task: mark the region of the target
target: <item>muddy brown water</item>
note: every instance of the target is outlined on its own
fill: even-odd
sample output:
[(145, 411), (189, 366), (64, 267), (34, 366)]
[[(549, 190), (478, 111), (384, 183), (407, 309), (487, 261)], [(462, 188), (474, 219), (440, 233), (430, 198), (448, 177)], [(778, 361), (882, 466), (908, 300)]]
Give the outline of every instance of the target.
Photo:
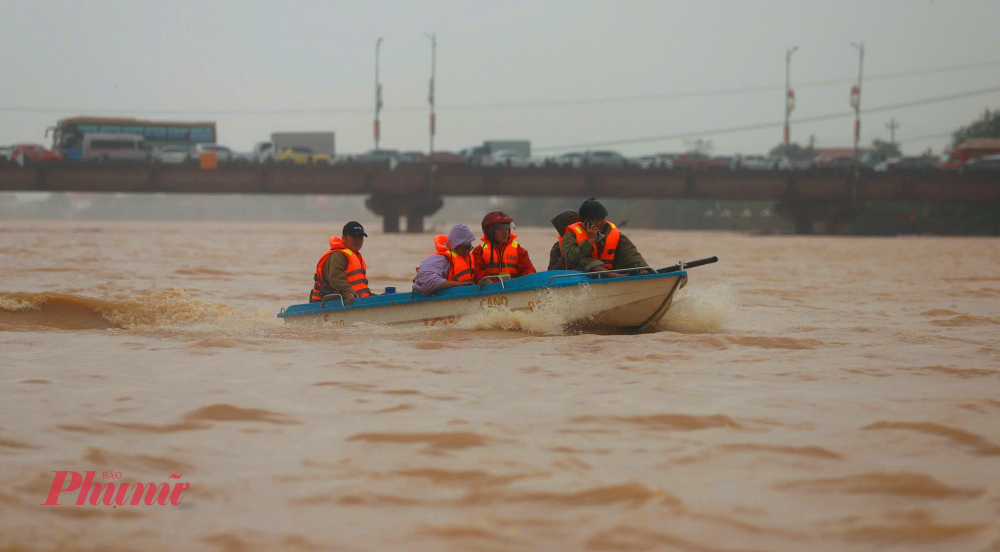
[[(453, 328), (287, 328), (274, 317), (280, 308), (306, 300), (316, 261), (339, 224), (151, 223), (5, 221), (0, 230), (0, 549), (47, 550), (992, 550), (1000, 548), (1000, 245), (997, 239), (770, 237), (626, 229), (641, 251), (656, 266), (718, 254), (721, 263), (696, 269), (658, 330), (636, 336), (565, 331), (557, 311), (529, 315), (497, 311)], [(162, 482), (175, 473), (191, 484), (179, 506), (74, 506), (76, 491), (62, 494), (62, 506), (42, 506), (57, 471), (119, 471), (126, 482)], [(373, 287), (408, 289), (415, 267), (432, 249), (432, 237), (371, 233), (364, 248)], [(517, 230), (537, 265), (544, 265), (555, 237), (550, 228)]]

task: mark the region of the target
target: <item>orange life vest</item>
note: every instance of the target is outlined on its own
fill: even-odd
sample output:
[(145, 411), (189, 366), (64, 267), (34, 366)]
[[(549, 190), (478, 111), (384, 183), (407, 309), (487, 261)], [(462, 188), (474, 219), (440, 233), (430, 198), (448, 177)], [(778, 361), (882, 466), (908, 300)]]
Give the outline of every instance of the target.
[(436, 254), (444, 256), (450, 261), (450, 268), (447, 280), (460, 282), (474, 280), (475, 277), (471, 255), (460, 255), (447, 248), (447, 244), (448, 236), (440, 235), (435, 237)]
[(324, 276), (324, 270), (328, 259), (335, 251), (342, 254), (348, 259), (348, 266), (345, 271), (345, 276), (355, 293), (355, 297), (367, 297), (371, 295), (366, 274), (366, 264), (361, 254), (350, 250), (339, 236), (330, 237), (330, 250), (323, 254), (318, 262), (314, 278), (314, 287), (310, 296), (310, 302), (321, 302), (325, 295), (336, 293), (327, 283)]
[(518, 266), (518, 243), (516, 240), (517, 235), (511, 234), (509, 240), (501, 250), (502, 253), (498, 255), (491, 244), (484, 235), (480, 240), (483, 241), (482, 250), (484, 264), (483, 269), (484, 274), (489, 275), (496, 275), (502, 273), (510, 274), (513, 278), (521, 273)]
[[(620, 233), (616, 226), (611, 222), (607, 222), (611, 229), (605, 237), (601, 251), (597, 251), (596, 244), (592, 252), (592, 257), (599, 260), (603, 261), (606, 269), (612, 269), (615, 256), (616, 249), (620, 240)], [(583, 241), (588, 240), (588, 233), (581, 223), (574, 223), (566, 227), (566, 231), (573, 231), (579, 246)], [(562, 243), (562, 235), (559, 239), (560, 247)]]

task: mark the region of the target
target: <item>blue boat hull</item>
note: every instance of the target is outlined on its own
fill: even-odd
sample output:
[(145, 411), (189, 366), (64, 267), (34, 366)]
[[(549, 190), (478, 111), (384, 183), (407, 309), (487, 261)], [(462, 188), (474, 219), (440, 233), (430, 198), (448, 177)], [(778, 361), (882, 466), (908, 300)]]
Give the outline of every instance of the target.
[(447, 326), (459, 323), (464, 318), (490, 315), (495, 309), (557, 317), (568, 324), (586, 321), (612, 328), (645, 328), (659, 321), (669, 309), (674, 293), (688, 281), (686, 272), (597, 279), (576, 271), (547, 271), (505, 281), (443, 290), (426, 297), (418, 293), (388, 294), (356, 299), (352, 306), (343, 306), (339, 296), (329, 297), (325, 303), (309, 303), (290, 306), (277, 315), (288, 323), (299, 323), (347, 326), (362, 324), (402, 326)]

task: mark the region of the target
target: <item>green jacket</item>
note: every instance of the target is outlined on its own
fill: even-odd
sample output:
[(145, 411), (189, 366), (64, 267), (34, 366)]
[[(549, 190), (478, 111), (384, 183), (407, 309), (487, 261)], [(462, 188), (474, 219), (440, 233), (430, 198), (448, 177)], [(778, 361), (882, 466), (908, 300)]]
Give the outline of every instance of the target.
[[(562, 256), (565, 260), (567, 269), (590, 272), (602, 267), (604, 263), (593, 257), (594, 245), (586, 238), (581, 244), (577, 245), (576, 236), (571, 230), (563, 235), (561, 249)], [(613, 264), (613, 269), (622, 269), (648, 266), (648, 265), (632, 242), (625, 235), (620, 233), (619, 243), (616, 249)], [(606, 224), (602, 231), (606, 235), (610, 230), (610, 226)]]
[(558, 241), (553, 244), (553, 245), (550, 251), (550, 258), (547, 270), (565, 270), (566, 268), (560, 249), (560, 245)]
[[(559, 235), (564, 234), (569, 225), (580, 222), (579, 214), (574, 210), (565, 210), (554, 217), (551, 222)], [(561, 254), (559, 241), (556, 241), (551, 249), (548, 270), (566, 270), (566, 264)]]
[(345, 296), (349, 293), (354, 293), (354, 290), (348, 282), (346, 276), (346, 269), (348, 266), (348, 260), (345, 255), (338, 253), (333, 253), (328, 258), (324, 268), (324, 280), (330, 291), (325, 293), (337, 293)]

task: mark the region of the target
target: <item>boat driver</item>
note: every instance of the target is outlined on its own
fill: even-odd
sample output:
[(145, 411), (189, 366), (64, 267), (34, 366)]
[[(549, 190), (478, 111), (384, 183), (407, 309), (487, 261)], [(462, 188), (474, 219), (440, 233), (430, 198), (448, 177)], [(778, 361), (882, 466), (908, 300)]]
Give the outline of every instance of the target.
[(471, 254), (474, 235), (465, 224), (457, 224), (451, 230), (448, 236), (438, 235), (434, 240), (436, 251), (424, 260), (417, 270), (417, 274), (413, 281), (413, 290), (422, 294), (428, 295), (439, 289), (447, 289), (452, 287), (472, 285), (475, 281), (474, 259)]
[(346, 305), (352, 305), (356, 297), (367, 297), (371, 295), (366, 272), (366, 263), (360, 252), (367, 236), (361, 224), (353, 220), (344, 226), (341, 237), (332, 236), (329, 240), (330, 249), (319, 258), (314, 276), (314, 287), (310, 296), (310, 302), (321, 302), (327, 294), (341, 294)]
[[(568, 225), (561, 239), (560, 250), (567, 269), (588, 272), (601, 272), (609, 270), (626, 269), (649, 266), (633, 244), (613, 223), (606, 220), (608, 213), (605, 207), (593, 197), (582, 204), (578, 211), (581, 222)], [(646, 274), (649, 270), (640, 270), (638, 274)], [(615, 276), (624, 274), (608, 275)]]
[(512, 234), (513, 218), (501, 211), (492, 211), (485, 216), (482, 222), (483, 235), (481, 239), (482, 243), (473, 250), (474, 265), (477, 282), (488, 276), (502, 274), (509, 274), (511, 278), (522, 276), (536, 272), (527, 252), (516, 240), (517, 234)]

